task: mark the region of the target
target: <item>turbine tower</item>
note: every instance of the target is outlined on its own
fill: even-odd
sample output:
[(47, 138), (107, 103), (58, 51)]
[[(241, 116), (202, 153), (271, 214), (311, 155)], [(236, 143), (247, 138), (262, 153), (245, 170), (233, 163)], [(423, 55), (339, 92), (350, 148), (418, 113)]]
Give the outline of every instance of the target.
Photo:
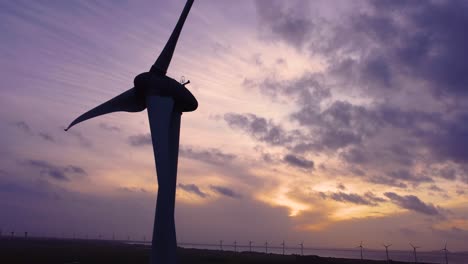
[(383, 244), (384, 248), (385, 246), (386, 254), (387, 262), (391, 261), (389, 260), (389, 256), (388, 249), (392, 244), (387, 245)]
[(412, 248), (413, 246), (413, 250), (415, 262), (415, 263), (419, 262), (417, 260), (417, 254), (416, 249), (421, 247), (417, 246), (412, 245), (414, 244), (409, 243), (411, 246)]
[(301, 254), (303, 257), (303, 253), (304, 245), (303, 240), (299, 245), (301, 246)]
[(446, 241), (444, 248), (441, 250), (444, 251), (445, 255), (445, 263), (448, 264), (448, 254), (447, 243)]
[(361, 241), (359, 246), (356, 246), (360, 248), (360, 256), (362, 262), (363, 259), (363, 245), (362, 241)]
[(285, 244), (284, 239), (282, 243), (281, 242), (282, 248), (282, 255), (285, 255)]
[(252, 243), (254, 242), (250, 241), (249, 242), (249, 252), (252, 252)]
[(134, 87), (83, 114), (73, 121), (65, 130), (66, 131), (76, 124), (98, 116), (118, 111), (133, 112), (139, 112), (147, 109), (156, 167), (158, 186), (157, 200), (153, 232), (150, 264), (176, 264), (176, 250), (177, 246), (174, 216), (179, 140), (181, 116), (182, 112), (188, 112), (196, 110), (198, 106), (197, 100), (185, 86), (191, 81), (181, 83), (165, 75), (171, 61), (179, 36), (194, 0), (188, 0), (170, 37), (156, 61), (149, 71), (136, 76), (134, 80)]

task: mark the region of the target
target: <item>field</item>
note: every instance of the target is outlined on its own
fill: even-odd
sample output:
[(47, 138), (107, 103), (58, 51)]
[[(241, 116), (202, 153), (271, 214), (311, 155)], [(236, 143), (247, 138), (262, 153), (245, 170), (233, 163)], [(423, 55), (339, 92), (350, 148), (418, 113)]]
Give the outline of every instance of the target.
[[(6, 263), (10, 264), (19, 263), (31, 263), (70, 264), (87, 263), (91, 264), (114, 263), (145, 264), (149, 263), (149, 247), (144, 245), (129, 244), (121, 242), (90, 240), (25, 239), (12, 239), (4, 238), (0, 240), (0, 263)], [(239, 263), (254, 264), (267, 263), (276, 263), (341, 264), (370, 264), (387, 263), (386, 261), (358, 260), (334, 258), (327, 258), (315, 256), (284, 255), (260, 253), (240, 252), (197, 249), (178, 248), (178, 255), (180, 264), (188, 263), (192, 264), (205, 263), (215, 264), (220, 263), (232, 264)], [(393, 263), (407, 263), (405, 262), (390, 262)]]

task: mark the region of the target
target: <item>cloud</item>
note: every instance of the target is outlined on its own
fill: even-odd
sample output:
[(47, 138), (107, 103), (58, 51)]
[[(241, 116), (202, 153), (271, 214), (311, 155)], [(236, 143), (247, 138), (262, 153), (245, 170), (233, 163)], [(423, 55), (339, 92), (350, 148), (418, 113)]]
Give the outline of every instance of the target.
[(56, 166), (46, 161), (42, 160), (26, 160), (25, 163), (28, 166), (39, 170), (41, 176), (46, 176), (58, 181), (69, 181), (73, 178), (77, 176), (86, 176), (87, 172), (83, 168), (76, 166), (72, 165), (64, 166)]
[(17, 121), (19, 122), (14, 122), (12, 125), (14, 126), (25, 133), (29, 135), (33, 135), (34, 134), (31, 129), (29, 125), (26, 122), (22, 121)]
[(454, 226), (448, 229), (439, 229), (435, 228), (431, 230), (436, 234), (441, 237), (448, 238), (465, 242), (468, 238), (468, 230)]
[(444, 167), (436, 172), (434, 176), (438, 176), (445, 179), (450, 180), (455, 180), (456, 178), (456, 170), (452, 168), (446, 167)]
[(338, 189), (342, 190), (346, 190), (346, 186), (342, 183), (338, 183), (337, 186)]
[(388, 198), (395, 204), (402, 208), (428, 215), (438, 215), (440, 214), (438, 209), (432, 204), (427, 204), (421, 201), (417, 196), (411, 195), (401, 196), (395, 193), (391, 192), (387, 192), (383, 194)]
[(233, 161), (236, 157), (236, 155), (224, 153), (221, 150), (213, 148), (203, 149), (196, 149), (192, 147), (185, 146), (181, 146), (179, 150), (180, 156), (212, 164), (217, 165), (225, 165)]
[(107, 123), (102, 122), (100, 123), (99, 124), (99, 128), (100, 128), (107, 131), (115, 132), (119, 132), (122, 130), (117, 126), (111, 125)]
[(233, 190), (227, 187), (215, 185), (210, 185), (210, 189), (221, 195), (226, 196), (228, 197), (238, 199), (243, 197), (241, 195), (237, 193)]
[[(348, 146), (369, 145), (368, 141), (380, 130), (396, 135), (403, 133), (406, 139), (420, 149), (424, 148), (430, 150), (428, 154), (439, 162), (453, 161), (461, 165), (468, 160), (468, 110), (466, 102), (468, 95), (468, 54), (465, 48), (468, 44), (468, 38), (464, 32), (468, 24), (468, 4), (463, 1), (430, 1), (416, 4), (411, 2), (375, 1), (363, 2), (361, 6), (351, 9), (338, 18), (315, 16), (310, 16), (310, 3), (288, 3), (277, 1), (256, 1), (256, 9), (260, 22), (259, 33), (267, 41), (282, 41), (306, 54), (323, 57), (328, 67), (321, 73), (304, 73), (301, 77), (291, 80), (278, 80), (269, 77), (263, 81), (245, 80), (244, 85), (257, 88), (262, 92), (274, 98), (281, 97), (296, 100), (299, 109), (290, 115), (291, 119), (297, 121), (306, 131), (305, 135), (314, 135), (316, 139), (300, 138), (300, 142), (296, 142), (296, 151), (325, 150), (337, 150)], [(331, 88), (339, 91), (348, 89), (347, 95), (354, 92), (369, 99), (372, 103), (365, 106), (352, 104), (343, 100), (337, 100), (330, 94)], [(367, 163), (365, 152), (355, 149), (343, 153), (342, 158), (349, 163)], [(416, 159), (415, 147), (398, 160), (398, 155), (393, 155), (394, 160), (409, 165)], [(423, 99), (417, 98), (421, 103), (416, 106), (401, 99), (409, 94), (419, 94)], [(390, 141), (397, 148), (404, 149), (400, 138), (396, 137)], [(324, 109), (323, 101), (332, 99), (336, 102), (329, 102)], [(443, 99), (445, 106), (436, 105)], [(283, 134), (287, 139), (287, 130)], [(289, 30), (293, 25), (295, 30)], [(424, 110), (415, 110), (419, 107)]]
[(136, 147), (145, 146), (150, 145), (151, 147), (152, 143), (151, 134), (147, 133), (148, 134), (141, 134), (130, 136), (128, 139), (130, 145)]
[(241, 130), (245, 132), (252, 137), (259, 141), (271, 144), (272, 145), (285, 145), (289, 143), (293, 140), (292, 135), (288, 135), (283, 128), (279, 125), (274, 124), (272, 121), (258, 116), (254, 114), (246, 114), (228, 113), (224, 115), (224, 119), (228, 124), (232, 128)]
[(423, 183), (433, 182), (433, 179), (429, 177), (421, 175), (417, 176), (406, 170), (403, 169), (390, 172), (387, 176), (392, 178), (394, 179), (406, 181), (416, 185)]
[(379, 203), (388, 201), (386, 199), (376, 196), (374, 193), (370, 192), (366, 192), (364, 195), (365, 198), (372, 202)]
[(429, 188), (429, 190), (437, 192), (445, 192), (445, 191), (436, 185), (432, 184), (434, 185), (431, 185)]
[(314, 26), (312, 22), (308, 19), (297, 15), (298, 11), (305, 8), (306, 2), (295, 3), (295, 6), (287, 6), (284, 1), (259, 0), (255, 1), (256, 9), (261, 25), (261, 36), (277, 38), (287, 41), (286, 42), (299, 49), (305, 44), (309, 37)]
[(346, 161), (350, 163), (358, 164), (362, 164), (367, 162), (368, 161), (368, 157), (366, 155), (361, 149), (356, 148), (352, 148), (348, 150), (340, 153), (340, 156)]
[(78, 141), (81, 146), (84, 147), (88, 148), (92, 146), (93, 145), (91, 140), (84, 136), (79, 132), (74, 130), (68, 130), (67, 133), (75, 137)]
[(55, 140), (53, 136), (49, 134), (44, 132), (41, 132), (37, 135), (41, 138), (46, 141), (53, 142), (55, 142)]
[(118, 187), (117, 190), (125, 192), (134, 193), (139, 193), (137, 192), (144, 193), (148, 193), (148, 191), (147, 190), (143, 188), (133, 187), (127, 187), (123, 186), (125, 187)]
[(298, 167), (304, 169), (310, 169), (310, 170), (314, 168), (314, 162), (305, 158), (291, 154), (288, 154), (284, 156), (283, 160), (288, 164), (292, 166)]
[(392, 178), (381, 176), (372, 176), (368, 178), (368, 179), (370, 183), (385, 185), (391, 186), (394, 187), (402, 188), (404, 189), (408, 187), (406, 184), (396, 180)]
[(179, 183), (178, 186), (180, 188), (187, 192), (195, 194), (202, 198), (206, 198), (208, 195), (200, 190), (198, 186), (194, 184), (185, 184)]
[(339, 191), (341, 192), (331, 192), (326, 194), (322, 192), (322, 198), (328, 198), (336, 201), (361, 205), (376, 206), (381, 202), (385, 202), (385, 199), (377, 197), (373, 193), (369, 192), (362, 196), (358, 194), (354, 193), (346, 193)]

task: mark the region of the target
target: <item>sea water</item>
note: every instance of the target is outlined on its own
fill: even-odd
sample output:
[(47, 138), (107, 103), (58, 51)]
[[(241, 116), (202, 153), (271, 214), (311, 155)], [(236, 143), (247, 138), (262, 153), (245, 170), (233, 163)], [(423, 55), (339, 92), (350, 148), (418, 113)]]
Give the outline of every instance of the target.
[[(350, 259), (360, 259), (360, 249), (344, 249), (322, 248), (308, 248), (304, 247), (303, 251), (304, 255), (316, 255), (322, 257), (347, 258)], [(445, 264), (445, 256), (443, 251), (417, 251), (417, 258), (418, 262), (429, 263), (438, 263)], [(414, 254), (412, 250), (393, 250), (389, 249), (389, 259), (397, 261), (403, 261), (411, 263), (414, 263)], [(448, 260), (450, 264), (468, 264), (468, 252), (448, 252)], [(386, 260), (386, 254), (385, 250), (369, 249), (363, 249), (363, 258), (373, 260)], [(282, 246), (273, 246), (269, 245), (267, 249), (264, 245), (252, 245), (252, 251), (264, 253), (268, 250), (268, 253), (282, 254), (283, 250)], [(221, 245), (209, 244), (197, 244), (181, 243), (179, 246), (186, 248), (208, 249), (215, 250), (221, 250)], [(300, 255), (301, 251), (300, 247), (285, 247), (285, 254), (295, 254)], [(248, 245), (242, 245), (240, 244), (235, 247), (238, 252), (245, 251), (249, 251)], [(225, 245), (222, 246), (222, 250), (229, 251), (234, 251), (234, 244)]]

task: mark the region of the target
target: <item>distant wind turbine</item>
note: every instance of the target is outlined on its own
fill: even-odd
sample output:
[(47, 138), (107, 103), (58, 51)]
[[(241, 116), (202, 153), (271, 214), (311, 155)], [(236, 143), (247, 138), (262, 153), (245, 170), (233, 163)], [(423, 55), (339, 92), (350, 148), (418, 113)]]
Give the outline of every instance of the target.
[(265, 252), (268, 253), (268, 243), (266, 240), (265, 245)]
[(448, 264), (448, 254), (447, 243), (446, 241), (444, 248), (441, 250), (444, 251), (445, 255), (446, 264)]
[(360, 248), (360, 255), (362, 261), (363, 259), (363, 245), (362, 241), (361, 241), (359, 246), (356, 246)]
[(383, 244), (383, 246), (384, 246), (386, 250), (386, 254), (387, 262), (389, 262), (389, 257), (388, 248), (393, 244), (389, 244), (387, 245)]
[(118, 111), (133, 112), (139, 112), (147, 109), (157, 173), (158, 184), (157, 203), (153, 231), (150, 263), (167, 264), (176, 264), (176, 252), (177, 246), (174, 216), (177, 170), (181, 116), (182, 112), (188, 112), (196, 110), (198, 106), (197, 100), (185, 86), (191, 81), (181, 83), (167, 76), (166, 73), (170, 63), (181, 31), (194, 0), (188, 0), (170, 37), (156, 61), (149, 71), (138, 75), (134, 80), (134, 87), (83, 114), (76, 119), (65, 129), (66, 131), (76, 124), (98, 116)]
[(220, 249), (222, 252), (223, 248), (223, 240), (220, 240)]
[(282, 254), (285, 255), (285, 244), (284, 239), (281, 245), (282, 245)]
[(411, 246), (412, 247), (413, 247), (414, 256), (415, 262), (415, 263), (419, 262), (417, 260), (417, 253), (416, 249), (421, 247), (417, 246), (412, 245), (414, 244), (409, 243)]
[(249, 241), (249, 252), (252, 252), (252, 241)]
[(234, 241), (234, 252), (237, 252), (237, 241)]
[(303, 241), (299, 244), (301, 247), (301, 255), (303, 255), (303, 251), (304, 247)]

